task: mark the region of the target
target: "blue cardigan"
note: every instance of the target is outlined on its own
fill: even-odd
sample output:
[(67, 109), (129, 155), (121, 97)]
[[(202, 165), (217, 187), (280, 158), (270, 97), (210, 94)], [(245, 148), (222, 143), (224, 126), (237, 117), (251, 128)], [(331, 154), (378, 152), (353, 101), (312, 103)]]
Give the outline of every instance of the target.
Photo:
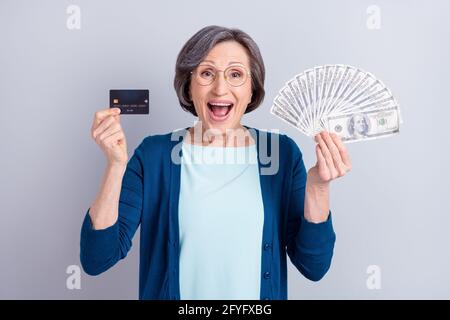
[[(187, 127), (176, 132), (146, 137), (135, 150), (127, 165), (122, 182), (119, 204), (119, 217), (115, 224), (103, 230), (93, 230), (88, 208), (81, 228), (80, 251), (80, 258), (83, 269), (88, 275), (97, 275), (109, 269), (121, 259), (125, 258), (132, 245), (132, 238), (140, 224), (139, 299), (180, 299), (179, 276), (179, 249), (178, 206), (180, 186), (180, 162), (172, 161), (171, 154), (176, 151), (181, 155), (181, 141)], [(320, 223), (311, 223), (304, 219), (304, 202), (307, 173), (303, 161), (301, 151), (293, 140), (286, 135), (268, 132), (245, 126), (251, 133), (257, 143), (260, 180), (264, 210), (264, 221), (262, 243), (260, 299), (287, 299), (287, 254), (294, 265), (305, 277), (313, 281), (318, 281), (323, 277), (330, 267), (335, 241), (335, 234), (332, 226), (331, 211), (327, 221)], [(268, 174), (275, 163), (266, 161), (268, 155), (278, 162), (278, 171)], [(272, 150), (272, 145), (278, 149)], [(266, 174), (260, 174), (267, 169)]]

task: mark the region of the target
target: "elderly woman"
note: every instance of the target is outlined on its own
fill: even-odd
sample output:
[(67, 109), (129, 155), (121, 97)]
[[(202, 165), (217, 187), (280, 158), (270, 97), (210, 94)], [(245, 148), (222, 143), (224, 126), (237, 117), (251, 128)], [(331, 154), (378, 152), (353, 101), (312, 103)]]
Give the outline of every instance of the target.
[(241, 124), (242, 115), (256, 109), (263, 102), (265, 69), (259, 49), (250, 36), (240, 30), (209, 26), (199, 31), (184, 45), (177, 59), (174, 85), (182, 108), (199, 118), (194, 126), (165, 134), (145, 137), (128, 162), (125, 134), (121, 130), (119, 109), (107, 109), (96, 112), (91, 134), (107, 157), (107, 165), (102, 185), (94, 202), (87, 212), (81, 230), (81, 263), (86, 273), (97, 276), (128, 255), (136, 229), (140, 226), (139, 299), (287, 299), (287, 255), (303, 276), (313, 281), (319, 281), (330, 267), (335, 239), (329, 206), (329, 182), (346, 174), (351, 165), (346, 149), (337, 136), (322, 132), (315, 137), (317, 164), (306, 172), (301, 151), (293, 140), (285, 135), (256, 129)]

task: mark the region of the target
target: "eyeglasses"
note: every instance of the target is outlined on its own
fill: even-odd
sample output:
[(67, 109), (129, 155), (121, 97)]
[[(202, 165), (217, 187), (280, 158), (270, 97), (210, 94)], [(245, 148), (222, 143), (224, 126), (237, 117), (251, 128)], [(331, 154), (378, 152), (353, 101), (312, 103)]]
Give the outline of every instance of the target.
[(224, 77), (228, 84), (234, 87), (242, 86), (247, 80), (250, 76), (250, 72), (243, 66), (237, 65), (233, 65), (228, 67), (224, 70), (219, 70), (211, 65), (203, 65), (199, 65), (195, 70), (191, 72), (195, 81), (200, 85), (207, 86), (211, 84), (215, 81), (216, 77), (219, 72), (224, 72)]

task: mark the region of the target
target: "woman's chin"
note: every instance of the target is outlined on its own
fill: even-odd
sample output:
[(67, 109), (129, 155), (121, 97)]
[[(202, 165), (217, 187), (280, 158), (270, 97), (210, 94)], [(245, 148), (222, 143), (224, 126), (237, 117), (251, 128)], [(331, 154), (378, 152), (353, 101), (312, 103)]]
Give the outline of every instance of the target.
[(226, 118), (227, 119), (219, 120), (219, 121), (209, 116), (209, 114), (208, 113), (207, 118), (208, 119), (203, 120), (203, 121), (202, 125), (204, 130), (217, 130), (223, 132), (221, 133), (225, 133), (225, 130), (229, 130), (233, 128), (234, 127), (234, 123), (233, 119), (229, 113)]

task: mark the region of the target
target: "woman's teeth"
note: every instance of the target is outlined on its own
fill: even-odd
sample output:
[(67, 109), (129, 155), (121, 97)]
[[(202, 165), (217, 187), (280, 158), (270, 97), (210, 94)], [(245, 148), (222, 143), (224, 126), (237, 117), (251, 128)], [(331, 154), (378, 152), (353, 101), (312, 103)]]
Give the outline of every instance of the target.
[(233, 104), (219, 103), (212, 103), (214, 104), (208, 103), (208, 106), (209, 108), (216, 117), (225, 117), (229, 112), (233, 106)]

